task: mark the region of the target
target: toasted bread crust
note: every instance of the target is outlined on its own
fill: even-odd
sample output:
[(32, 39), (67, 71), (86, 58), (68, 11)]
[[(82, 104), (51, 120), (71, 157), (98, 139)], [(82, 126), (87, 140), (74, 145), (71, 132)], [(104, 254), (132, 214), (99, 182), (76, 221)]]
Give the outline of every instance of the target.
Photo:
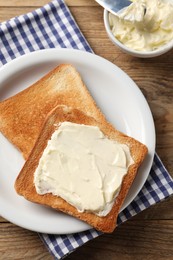
[[(77, 109), (70, 108), (66, 106), (58, 106), (49, 113), (44, 124), (41, 132), (29, 157), (22, 169), (16, 180), (15, 184), (15, 188), (18, 194), (23, 196), (27, 199), (33, 202), (48, 206), (61, 211), (65, 212), (86, 222), (98, 230), (105, 232), (112, 232), (115, 228), (118, 214), (121, 207), (129, 189), (136, 175), (138, 169), (147, 154), (147, 147), (134, 139), (127, 136), (114, 129), (111, 124), (110, 124), (104, 120), (100, 121), (96, 121), (93, 117), (88, 116), (81, 111)], [(120, 192), (116, 199), (112, 209), (108, 215), (104, 217), (100, 217), (94, 214), (85, 212), (83, 213), (78, 212), (76, 208), (61, 198), (62, 197), (55, 196), (51, 194), (39, 195), (36, 191), (34, 184), (34, 173), (36, 169), (43, 152), (47, 145), (48, 141), (60, 122), (64, 122), (65, 121), (74, 122), (74, 123), (98, 126), (105, 135), (110, 139), (115, 140), (121, 143), (128, 145), (130, 149), (131, 155), (135, 163), (129, 167), (128, 172), (124, 177)]]
[(85, 113), (99, 120), (104, 120), (104, 115), (100, 111), (95, 102), (89, 93), (79, 74), (73, 66), (68, 64), (62, 64), (55, 68), (42, 78), (32, 85), (19, 93), (1, 102), (0, 103), (0, 130), (6, 138), (18, 148), (22, 153), (25, 159), (27, 159), (32, 149), (39, 134), (41, 128), (47, 115), (52, 109), (58, 105), (65, 105), (79, 109)]

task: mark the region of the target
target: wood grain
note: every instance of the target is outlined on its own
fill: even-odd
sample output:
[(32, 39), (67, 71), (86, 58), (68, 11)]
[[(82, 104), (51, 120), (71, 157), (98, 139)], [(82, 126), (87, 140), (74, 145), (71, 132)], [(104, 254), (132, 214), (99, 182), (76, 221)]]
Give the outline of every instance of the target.
[(173, 250), (172, 245), (173, 237), (172, 232), (173, 226), (173, 222), (167, 221), (147, 221), (139, 222), (134, 220), (130, 221), (130, 219), (128, 222), (123, 224), (115, 230), (113, 234), (100, 236), (94, 240), (89, 242), (77, 250), (65, 259), (71, 260), (88, 259), (100, 260), (101, 259), (112, 259), (117, 260), (121, 259), (140, 260), (147, 260), (156, 259), (160, 260), (167, 259), (173, 259)]
[[(173, 92), (173, 50), (162, 56), (151, 59), (143, 59), (132, 57), (123, 53), (111, 43), (106, 34), (103, 21), (103, 9), (93, 0), (65, 0), (68, 5), (82, 32), (93, 49), (95, 53), (107, 59), (115, 64), (125, 71), (137, 84), (143, 93), (147, 100), (152, 112), (156, 128), (157, 141), (156, 146), (156, 150), (169, 172), (173, 177)], [(109, 235), (104, 235), (86, 244), (67, 257), (68, 260), (79, 259), (104, 259), (117, 260), (131, 259), (138, 260), (149, 259), (168, 260), (173, 259), (173, 197), (155, 205), (142, 212), (116, 229), (114, 233)], [(41, 241), (36, 233), (20, 228), (0, 217), (0, 260), (9, 259), (42, 259), (49, 260), (53, 259)], [(0, 0), (0, 22), (4, 21), (13, 17), (30, 11), (47, 3), (47, 0), (42, 0), (38, 1), (34, 0)], [(129, 106), (131, 105), (129, 96)]]
[[(9, 0), (3, 1), (5, 0), (0, 0), (0, 6), (5, 7), (5, 6), (12, 7), (16, 6), (20, 7), (27, 6), (33, 6), (35, 7), (42, 6), (48, 3), (50, 1), (44, 0), (37, 1), (33, 0), (24, 0), (26, 1), (20, 0), (12, 0), (14, 1)], [(98, 6), (98, 4), (93, 0), (65, 0), (65, 2), (69, 7), (73, 6), (77, 7), (90, 6)]]
[(14, 259), (12, 260), (24, 259), (28, 260), (32, 259), (39, 260), (43, 259), (47, 260), (52, 259), (52, 257), (48, 252), (38, 236), (38, 234), (18, 227), (10, 223), (2, 223), (1, 221), (0, 226), (0, 259)]

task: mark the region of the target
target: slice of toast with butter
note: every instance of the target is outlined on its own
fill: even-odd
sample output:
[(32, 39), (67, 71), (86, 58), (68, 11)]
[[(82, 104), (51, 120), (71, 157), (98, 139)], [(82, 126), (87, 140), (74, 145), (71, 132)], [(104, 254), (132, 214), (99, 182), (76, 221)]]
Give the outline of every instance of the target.
[[(147, 154), (147, 150), (146, 146), (132, 138), (125, 135), (116, 130), (113, 126), (100, 117), (99, 121), (83, 112), (77, 109), (71, 108), (68, 106), (61, 105), (54, 108), (48, 115), (34, 147), (16, 180), (15, 184), (15, 188), (18, 194), (24, 196), (27, 200), (54, 208), (78, 218), (86, 222), (98, 230), (105, 232), (111, 232), (116, 228), (117, 217), (124, 200), (135, 177), (138, 169)], [(114, 184), (117, 182), (116, 176), (121, 175), (124, 166), (126, 168), (126, 172), (119, 181), (118, 187)], [(56, 131), (60, 131), (56, 133), (55, 144), (50, 141)], [(89, 158), (86, 164), (90, 164), (89, 171), (85, 164), (86, 159)], [(111, 155), (106, 153), (111, 149)], [(82, 135), (83, 128), (86, 132)], [(65, 128), (68, 132), (63, 132)], [(106, 166), (111, 167), (107, 170)], [(81, 127), (79, 131), (77, 127)], [(46, 150), (49, 146), (50, 150)], [(51, 187), (54, 186), (52, 192)], [(54, 169), (57, 169), (55, 174)]]
[(25, 89), (19, 93), (1, 102), (0, 103), (0, 130), (5, 137), (21, 151), (25, 159), (27, 159), (33, 147), (38, 136), (43, 123), (47, 115), (52, 109), (58, 105), (65, 105), (76, 108), (99, 120), (103, 120), (104, 117), (95, 103), (88, 90), (84, 84), (79, 74), (73, 66), (68, 64), (61, 64), (31, 86)]

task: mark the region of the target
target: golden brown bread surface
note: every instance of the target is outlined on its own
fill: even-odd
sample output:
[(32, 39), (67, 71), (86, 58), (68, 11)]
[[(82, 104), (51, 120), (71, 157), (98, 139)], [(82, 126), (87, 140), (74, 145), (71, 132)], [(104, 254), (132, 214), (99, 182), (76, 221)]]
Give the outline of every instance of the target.
[[(130, 187), (136, 175), (137, 170), (144, 159), (146, 155), (147, 151), (147, 147), (134, 139), (127, 136), (121, 133), (115, 129), (108, 123), (104, 120), (96, 121), (94, 118), (87, 115), (77, 109), (70, 108), (66, 106), (58, 106), (50, 112), (33, 149), (29, 157), (17, 178), (15, 184), (15, 188), (18, 194), (22, 195), (27, 199), (33, 202), (45, 205), (64, 212), (76, 217), (86, 222), (98, 230), (105, 232), (112, 232), (116, 226), (116, 222), (118, 214), (123, 202)], [(128, 172), (124, 177), (120, 192), (116, 199), (112, 209), (108, 215), (104, 217), (100, 217), (91, 213), (86, 212), (82, 213), (78, 212), (76, 208), (71, 205), (61, 198), (57, 196), (50, 194), (41, 195), (37, 194), (34, 184), (34, 173), (36, 169), (43, 152), (47, 145), (48, 141), (60, 122), (64, 122), (65, 121), (73, 122), (79, 124), (94, 125), (98, 126), (105, 135), (110, 139), (115, 140), (121, 143), (125, 144), (129, 146), (130, 150), (134, 163), (129, 167)]]
[(8, 140), (14, 144), (22, 153), (25, 159), (27, 159), (33, 147), (38, 136), (43, 123), (48, 113), (55, 107), (62, 104), (79, 109), (98, 120), (103, 120), (104, 117), (96, 105), (95, 102), (89, 93), (82, 80), (79, 74), (73, 66), (68, 64), (62, 64), (57, 67), (35, 83), (21, 92), (1, 102), (0, 103), (0, 130)]

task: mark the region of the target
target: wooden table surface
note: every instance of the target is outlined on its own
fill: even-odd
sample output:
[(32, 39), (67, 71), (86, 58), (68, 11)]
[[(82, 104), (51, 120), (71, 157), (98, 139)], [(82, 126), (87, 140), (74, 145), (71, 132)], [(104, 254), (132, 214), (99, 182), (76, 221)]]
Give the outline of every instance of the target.
[[(96, 54), (105, 58), (117, 65), (127, 73), (137, 84), (147, 99), (153, 115), (155, 123), (157, 138), (157, 143), (156, 150), (169, 172), (173, 177), (173, 50), (162, 56), (150, 59), (143, 59), (132, 57), (123, 53), (112, 44), (108, 38), (104, 28), (103, 19), (103, 9), (96, 4), (94, 0), (66, 0), (67, 3), (81, 30)], [(70, 260), (75, 259), (107, 259), (111, 260), (122, 259), (173, 259), (173, 196), (160, 203), (151, 207), (120, 226), (111, 234), (105, 234), (94, 240), (87, 243), (66, 258)], [(38, 237), (36, 233), (20, 228), (0, 217), (0, 260), (13, 259), (53, 259)], [(0, 22), (4, 21), (10, 18), (30, 11), (47, 3), (49, 0), (0, 0)]]

